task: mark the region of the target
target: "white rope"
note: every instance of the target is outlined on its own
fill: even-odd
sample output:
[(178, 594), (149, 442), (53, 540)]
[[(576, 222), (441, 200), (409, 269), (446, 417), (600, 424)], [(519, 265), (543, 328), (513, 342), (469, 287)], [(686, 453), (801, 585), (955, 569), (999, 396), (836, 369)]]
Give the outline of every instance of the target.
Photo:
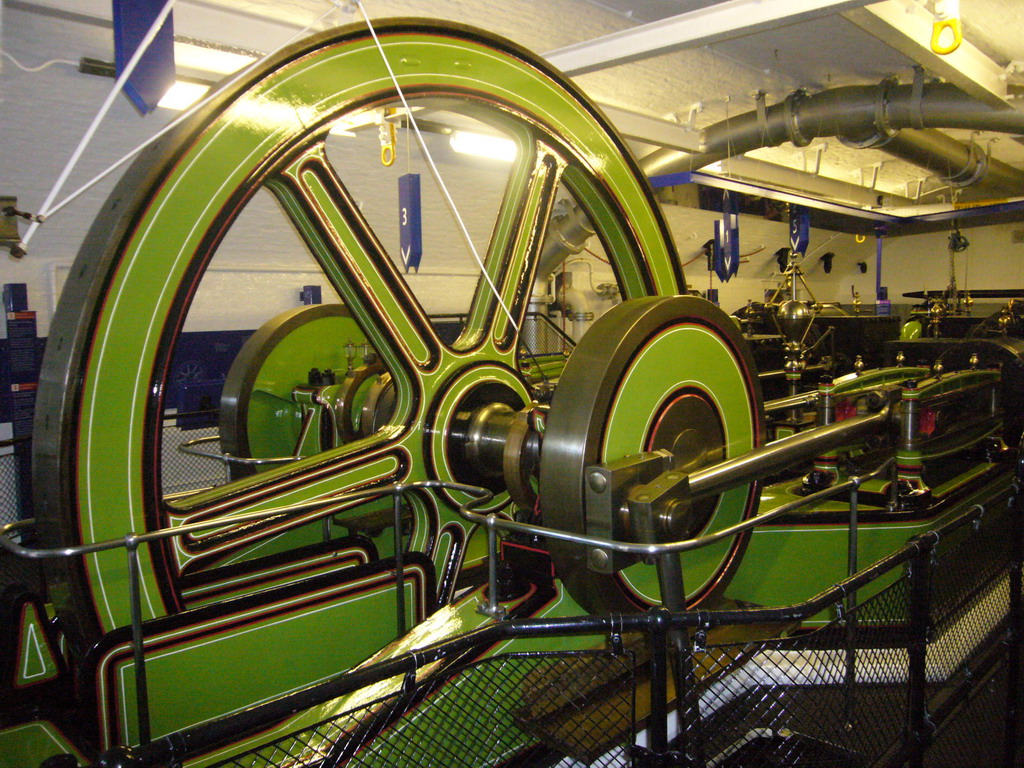
[[(472, 255), (481, 270), (481, 274), (493, 293), (499, 305), (503, 309), (516, 333), (520, 336), (520, 329), (508, 307), (504, 303), (498, 290), (487, 271), (483, 262), (478, 253), (466, 226), (444, 181), (428, 149), (415, 117), (398, 82), (379, 39), (361, 0), (352, 0), (359, 9), (379, 52), (400, 100), (405, 108), (407, 116), (421, 150), (434, 178), (438, 185)], [(332, 0), (337, 4), (340, 0)]]
[(31, 223), (23, 239), (23, 244), (27, 246), (39, 225), (51, 212), (50, 207), (98, 129), (117, 96), (157, 34), (177, 0), (167, 0), (122, 72), (117, 78), (113, 87), (55, 183), (41, 207), (37, 220)]
[[(208, 103), (217, 94), (211, 91), (184, 111), (160, 130), (130, 151), (65, 198), (59, 203), (47, 208), (55, 193), (44, 203), (41, 218), (46, 219), (58, 212), (183, 122)], [(329, 15), (335, 11), (337, 7), (333, 6), (270, 52), (236, 72), (223, 86), (229, 87), (239, 81), (263, 61), (283, 49), (318, 25)], [(26, 245), (37, 224), (34, 223), (27, 231), (24, 240)], [(62, 177), (55, 189), (64, 184)], [(114, 94), (120, 89), (115, 85)], [(72, 159), (77, 163), (77, 157)]]
[(46, 69), (51, 66), (58, 64), (69, 65), (77, 68), (80, 65), (76, 61), (64, 59), (52, 59), (36, 66), (31, 66), (25, 65), (18, 61), (13, 55), (6, 51), (0, 51), (0, 55), (5, 57), (14, 64), (15, 67), (22, 71), (29, 73), (35, 73)]

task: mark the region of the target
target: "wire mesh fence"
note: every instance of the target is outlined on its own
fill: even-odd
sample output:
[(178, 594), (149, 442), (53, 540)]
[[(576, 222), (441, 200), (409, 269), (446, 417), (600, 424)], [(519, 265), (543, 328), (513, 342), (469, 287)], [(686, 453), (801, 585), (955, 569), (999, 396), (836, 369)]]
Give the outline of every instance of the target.
[(563, 354), (567, 355), (575, 345), (574, 341), (568, 336), (564, 329), (555, 324), (547, 315), (539, 313), (528, 313), (521, 328), (520, 341), (520, 356)]
[(294, 765), (381, 768), (389, 766), (472, 766), (541, 764), (566, 758), (568, 762), (607, 768), (631, 764), (624, 748), (635, 739), (635, 658), (628, 649), (588, 652), (508, 654), (449, 669), (420, 683), (408, 686), (308, 728), (217, 764), (216, 768), (281, 768)]
[(21, 458), (11, 448), (8, 452), (0, 453), (0, 525), (12, 523), (22, 518), (21, 509)]
[[(214, 411), (201, 414), (205, 418), (192, 417), (179, 417), (173, 413), (166, 414), (163, 423), (161, 445), (161, 459), (163, 490), (165, 494), (182, 493), (221, 485), (228, 481), (226, 465), (219, 461), (183, 452), (180, 447), (186, 442), (200, 438), (218, 436)], [(206, 418), (212, 415), (214, 424), (210, 425), (211, 418)]]
[[(814, 598), (795, 606), (498, 621), (425, 650), (405, 653), (136, 747), (133, 768), (149, 768), (219, 749), (217, 768), (373, 768), (380, 766), (690, 766), (709, 768), (758, 768), (772, 766), (914, 767), (1021, 766), (1022, 686), (1024, 507), (1014, 490), (1009, 501), (974, 507)], [(503, 653), (494, 650), (526, 637), (535, 648), (582, 648), (586, 650)], [(249, 738), (246, 750), (226, 758), (223, 744)], [(1014, 488), (1024, 480), (1023, 463)]]
[(907, 705), (908, 657), (906, 648), (908, 591), (905, 577), (814, 632), (761, 642), (712, 646), (693, 655), (694, 670), (689, 679), (700, 691), (699, 713), (692, 713), (680, 739), (693, 761), (709, 765), (851, 765), (874, 764), (900, 736)]
[[(956, 766), (998, 766), (1007, 764), (1006, 746), (997, 729), (993, 734), (993, 726), (1005, 722), (1007, 715), (1007, 664), (1001, 663), (988, 675), (981, 679), (957, 710), (937, 728), (933, 741), (925, 756), (925, 768), (950, 768)], [(1016, 757), (1011, 759), (1010, 765), (1019, 766), (1024, 764), (1024, 743), (1016, 747)]]

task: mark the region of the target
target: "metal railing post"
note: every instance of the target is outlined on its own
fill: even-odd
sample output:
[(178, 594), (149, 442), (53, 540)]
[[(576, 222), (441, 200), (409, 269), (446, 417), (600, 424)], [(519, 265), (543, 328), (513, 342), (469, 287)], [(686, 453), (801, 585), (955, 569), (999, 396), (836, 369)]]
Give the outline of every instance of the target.
[(404, 489), (399, 487), (392, 491), (394, 523), (394, 550), (396, 581), (396, 589), (397, 635), (400, 637), (405, 634), (406, 628), (405, 620), (406, 614), (404, 586), (404, 559), (403, 555), (404, 541), (402, 521), (402, 494)]
[[(857, 592), (853, 589), (844, 600), (846, 645), (845, 714), (847, 727), (852, 727), (854, 716), (854, 694), (856, 679)], [(850, 491), (848, 543), (848, 561), (847, 576), (851, 577), (857, 573), (858, 565), (858, 529), (859, 478), (851, 478), (853, 485)]]
[(135, 673), (136, 706), (138, 723), (139, 744), (147, 744), (151, 739), (151, 732), (148, 695), (148, 687), (143, 642), (140, 585), (140, 573), (138, 551), (139, 540), (133, 532), (125, 535), (125, 546), (128, 557), (128, 579), (131, 621), (131, 632)]
[(1010, 524), (1009, 591), (1009, 611), (1006, 637), (1007, 653), (1007, 686), (1005, 710), (1006, 714), (1003, 765), (1007, 768), (1014, 766), (1018, 746), (1019, 720), (1021, 716), (1021, 646), (1024, 633), (1024, 600), (1022, 596), (1022, 578), (1024, 574), (1024, 506), (1024, 439), (1018, 451), (1017, 468), (1008, 505)]
[(650, 753), (650, 765), (661, 765), (667, 751), (668, 744), (667, 731), (668, 703), (667, 698), (667, 677), (669, 666), (667, 662), (668, 640), (668, 632), (670, 624), (670, 614), (663, 608), (656, 608), (651, 616), (650, 693), (650, 715), (648, 729), (648, 746)]
[(924, 758), (931, 736), (927, 706), (927, 678), (926, 673), (927, 651), (931, 628), (931, 558), (934, 551), (934, 538), (928, 534), (918, 539), (919, 552), (909, 563), (909, 625), (910, 636), (908, 646), (908, 705), (906, 741), (909, 749), (907, 765), (911, 768), (923, 768)]
[(484, 612), (493, 618), (504, 618), (504, 611), (499, 604), (498, 586), (497, 522), (497, 516), (493, 513), (486, 516), (485, 525), (487, 531), (488, 553), (488, 602)]

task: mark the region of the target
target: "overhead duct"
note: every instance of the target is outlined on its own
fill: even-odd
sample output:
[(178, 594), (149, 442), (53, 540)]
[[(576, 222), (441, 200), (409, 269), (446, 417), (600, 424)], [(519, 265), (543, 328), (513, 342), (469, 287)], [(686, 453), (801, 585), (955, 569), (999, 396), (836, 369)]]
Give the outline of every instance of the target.
[(903, 129), (881, 149), (900, 159), (926, 169), (956, 188), (970, 187), (979, 195), (991, 195), (1014, 196), (1024, 194), (1024, 173), (1016, 168), (991, 157), (976, 143), (966, 144), (936, 130)]
[(594, 229), (582, 209), (566, 198), (561, 206), (562, 210), (553, 217), (546, 236), (538, 263), (538, 277), (547, 278), (568, 255), (579, 253), (583, 250), (587, 242), (595, 233)]
[[(949, 83), (916, 81), (902, 86), (892, 77), (874, 86), (844, 86), (812, 94), (802, 89), (790, 93), (782, 102), (768, 107), (761, 96), (755, 110), (713, 124), (702, 130), (700, 152), (693, 153), (661, 148), (640, 159), (639, 164), (647, 177), (699, 169), (712, 163), (756, 149), (790, 143), (802, 148), (817, 138), (838, 137), (847, 145), (862, 148), (877, 148), (938, 175), (956, 187), (970, 186), (980, 196), (1024, 195), (1024, 172), (988, 157), (975, 144), (967, 145), (932, 129), (942, 128), (992, 131), (1024, 135), (1024, 114), (1008, 109), (995, 109), (976, 100)], [(568, 253), (578, 252), (586, 241), (585, 214), (577, 207), (550, 226), (537, 278), (545, 278)]]
[[(874, 86), (846, 86), (811, 94), (804, 90), (794, 91), (778, 104), (766, 107), (762, 99), (757, 109), (707, 127), (702, 133), (701, 152), (693, 153), (662, 149), (643, 157), (639, 163), (648, 176), (697, 169), (728, 157), (789, 142), (801, 148), (816, 138), (838, 136), (844, 143), (861, 148), (875, 147), (946, 177), (955, 185), (970, 183), (986, 185), (994, 169), (998, 193), (1024, 193), (1024, 173), (1005, 164), (986, 161), (966, 145), (932, 131), (921, 131), (927, 128), (985, 130), (1024, 134), (1024, 114), (1008, 109), (1000, 111), (983, 104), (948, 83), (918, 83), (901, 85), (890, 79)], [(903, 129), (912, 129), (909, 138), (897, 136)]]

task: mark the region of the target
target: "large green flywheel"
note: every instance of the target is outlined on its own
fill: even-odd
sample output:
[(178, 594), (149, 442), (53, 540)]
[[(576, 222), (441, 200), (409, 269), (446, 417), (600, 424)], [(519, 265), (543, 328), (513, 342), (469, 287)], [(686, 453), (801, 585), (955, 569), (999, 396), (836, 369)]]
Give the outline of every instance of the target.
[[(357, 488), (431, 478), (461, 479), (446, 435), (462, 404), (493, 397), (514, 407), (533, 395), (518, 361), (518, 337), (555, 197), (564, 188), (585, 209), (614, 268), (624, 299), (681, 293), (685, 287), (663, 222), (638, 169), (606, 120), (571, 83), (524, 50), (480, 31), (418, 20), (381, 24), (379, 38), (405, 95), (432, 105), (457, 104), (514, 139), (518, 149), (483, 262), (510, 320), (489, 287), (480, 282), (458, 341), (445, 345), (349, 190), (344, 168), (333, 165), (325, 149), (326, 132), (337, 119), (366, 108), (394, 106), (398, 95), (374, 41), (364, 25), (333, 30), (291, 47), (218, 94), (211, 103), (139, 158), (114, 191), (81, 248), (52, 326), (39, 396), (34, 444), (38, 516), (47, 545), (95, 542), (179, 523), (323, 499)], [(169, 360), (204, 269), (245, 204), (260, 188), (271, 191), (392, 378), (393, 406), (384, 424), (367, 436), (189, 497), (165, 500), (160, 471), (161, 427)], [(182, 574), (311, 523), (308, 513), (141, 549), (143, 618), (166, 616), (183, 610)], [(124, 554), (115, 551), (57, 565), (52, 593), (72, 638), (84, 645), (129, 621)], [(459, 497), (420, 500), (411, 546), (440, 569), (458, 555), (468, 531), (455, 512)], [(499, 487), (492, 509), (509, 503)], [(336, 502), (340, 518), (349, 512)]]

